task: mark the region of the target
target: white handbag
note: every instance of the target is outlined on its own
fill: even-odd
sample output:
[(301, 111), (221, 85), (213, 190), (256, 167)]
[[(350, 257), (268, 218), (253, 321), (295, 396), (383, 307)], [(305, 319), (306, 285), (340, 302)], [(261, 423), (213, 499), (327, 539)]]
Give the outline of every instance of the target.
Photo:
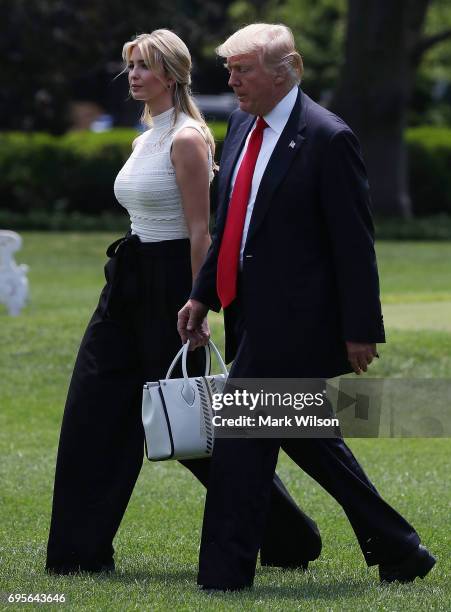
[[(206, 368), (204, 376), (188, 378), (186, 365), (189, 341), (180, 349), (170, 366), (164, 380), (146, 383), (143, 388), (142, 419), (145, 435), (146, 454), (149, 460), (154, 461), (173, 459), (189, 459), (210, 457), (213, 451), (214, 433), (212, 422), (212, 408), (213, 396), (222, 392), (228, 376), (227, 368), (216, 346), (210, 339), (209, 345), (205, 347), (206, 355)], [(218, 359), (222, 372), (218, 375), (208, 375), (210, 371), (210, 347)], [(180, 356), (182, 357), (182, 365), (183, 379), (169, 379)]]

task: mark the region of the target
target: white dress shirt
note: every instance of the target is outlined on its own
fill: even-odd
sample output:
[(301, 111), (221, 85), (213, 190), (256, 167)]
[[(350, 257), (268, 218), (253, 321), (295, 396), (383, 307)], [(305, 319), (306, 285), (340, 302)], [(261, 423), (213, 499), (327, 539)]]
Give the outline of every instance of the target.
[[(244, 249), (255, 201), (263, 174), (280, 136), (294, 107), (298, 92), (298, 87), (296, 84), (289, 92), (268, 114), (263, 117), (268, 126), (263, 133), (263, 140), (256, 163), (252, 181), (252, 186), (246, 213), (240, 251), (240, 269), (242, 266)], [(235, 166), (232, 176), (231, 183), (230, 196), (232, 194), (237, 174), (243, 158), (245, 154), (251, 134), (255, 127), (255, 123), (248, 135), (243, 148)]]

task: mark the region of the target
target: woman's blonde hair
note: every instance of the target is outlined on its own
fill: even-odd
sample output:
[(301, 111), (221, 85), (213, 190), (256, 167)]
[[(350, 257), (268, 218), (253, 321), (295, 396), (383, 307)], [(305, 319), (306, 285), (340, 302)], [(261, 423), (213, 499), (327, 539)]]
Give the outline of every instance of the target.
[[(165, 29), (159, 29), (149, 33), (144, 33), (137, 36), (132, 40), (125, 43), (123, 47), (122, 56), (125, 63), (125, 71), (128, 66), (133, 49), (137, 46), (143, 58), (145, 65), (157, 75), (162, 69), (166, 75), (174, 79), (174, 91), (173, 95), (174, 109), (173, 127), (182, 112), (199, 122), (214, 159), (215, 144), (213, 136), (201, 113), (191, 95), (191, 71), (192, 65), (191, 56), (185, 43), (172, 31)], [(141, 119), (146, 126), (152, 126), (152, 117), (150, 108), (146, 102)]]
[(291, 29), (282, 24), (253, 23), (242, 28), (229, 37), (225, 42), (216, 49), (216, 53), (221, 57), (227, 58), (233, 56), (256, 52), (261, 53), (263, 64), (271, 70), (285, 69), (292, 84), (300, 83), (303, 72), (303, 63), (300, 54), (296, 51), (294, 39)]

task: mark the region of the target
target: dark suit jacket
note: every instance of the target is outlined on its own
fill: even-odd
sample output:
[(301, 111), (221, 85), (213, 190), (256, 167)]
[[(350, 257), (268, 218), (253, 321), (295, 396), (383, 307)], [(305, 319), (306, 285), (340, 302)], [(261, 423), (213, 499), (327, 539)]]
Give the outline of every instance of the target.
[[(299, 89), (296, 103), (265, 170), (256, 198), (244, 252), (242, 276), (242, 302), (241, 309), (250, 350), (257, 360), (264, 359), (273, 363), (274, 377), (332, 377), (351, 371), (347, 356), (345, 340), (372, 343), (385, 341), (379, 294), (379, 284), (374, 245), (374, 229), (370, 209), (369, 186), (358, 142), (351, 130), (341, 119), (317, 104)], [(220, 164), (216, 226), (211, 247), (190, 296), (219, 312), (220, 304), (216, 290), (217, 259), (226, 218), (232, 171), (255, 117), (238, 110), (231, 115)], [(235, 334), (236, 310), (232, 305), (225, 309), (226, 362), (234, 358), (239, 340)]]

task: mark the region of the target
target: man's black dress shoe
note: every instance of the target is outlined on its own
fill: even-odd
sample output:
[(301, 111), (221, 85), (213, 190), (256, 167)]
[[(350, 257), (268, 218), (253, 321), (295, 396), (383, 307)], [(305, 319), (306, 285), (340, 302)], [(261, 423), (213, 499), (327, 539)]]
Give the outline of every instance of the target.
[(112, 573), (115, 571), (115, 567), (114, 563), (110, 563), (112, 564), (103, 564), (98, 571), (108, 573)]
[(299, 560), (290, 562), (286, 560), (280, 561), (273, 559), (261, 559), (260, 564), (263, 568), (265, 566), (291, 570), (306, 571), (308, 568), (309, 562), (308, 560), (304, 561)]
[(244, 585), (226, 586), (210, 585), (206, 584), (204, 585), (200, 585), (200, 590), (211, 593), (218, 592), (232, 592), (241, 591), (245, 589), (248, 589), (252, 587), (252, 585)]
[(406, 557), (401, 562), (390, 564), (379, 564), (379, 574), (381, 582), (390, 583), (397, 581), (405, 583), (414, 581), (417, 577), (424, 578), (436, 563), (435, 557), (423, 546), (419, 545), (417, 549)]
[(113, 560), (112, 562), (103, 564), (94, 564), (86, 566), (80, 565), (68, 564), (64, 564), (56, 566), (47, 566), (45, 571), (49, 574), (54, 575), (65, 575), (76, 574), (81, 572), (96, 573), (113, 573), (115, 570), (115, 565)]

